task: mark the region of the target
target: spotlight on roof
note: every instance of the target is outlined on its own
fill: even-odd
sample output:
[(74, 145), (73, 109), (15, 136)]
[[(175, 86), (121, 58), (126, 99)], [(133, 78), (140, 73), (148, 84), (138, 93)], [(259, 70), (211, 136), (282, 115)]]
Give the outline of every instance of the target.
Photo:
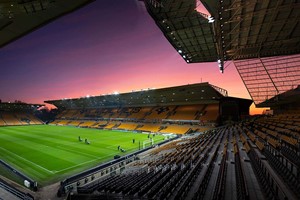
[(208, 19), (208, 23), (212, 23), (216, 20), (211, 16), (209, 16)]
[(178, 50), (178, 53), (182, 53), (182, 50)]

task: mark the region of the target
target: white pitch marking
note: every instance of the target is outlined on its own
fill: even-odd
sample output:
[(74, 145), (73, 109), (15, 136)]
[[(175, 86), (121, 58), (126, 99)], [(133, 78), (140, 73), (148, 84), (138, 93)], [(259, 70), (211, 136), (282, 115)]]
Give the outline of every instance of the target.
[[(62, 147), (63, 146), (56, 146), (59, 148), (63, 150), (72, 152), (77, 153), (78, 153), (76, 150), (74, 150)], [(88, 157), (98, 158), (98, 157), (93, 155), (81, 152), (79, 153), (83, 155), (84, 155)]]
[(115, 155), (115, 153), (111, 154), (110, 154), (106, 156), (100, 157), (96, 159), (90, 160), (79, 164), (63, 169), (55, 172), (59, 172), (64, 171), (69, 169), (74, 168), (78, 166), (83, 165), (87, 163), (93, 162), (97, 160), (101, 160), (100, 159), (108, 157), (112, 155)]
[(30, 163), (35, 166), (48, 172), (52, 174), (54, 174), (54, 172), (47, 169), (41, 166), (26, 159), (8, 150), (1, 147), (0, 148), (5, 151), (10, 153), (11, 154), (12, 154), (17, 157), (25, 161)]

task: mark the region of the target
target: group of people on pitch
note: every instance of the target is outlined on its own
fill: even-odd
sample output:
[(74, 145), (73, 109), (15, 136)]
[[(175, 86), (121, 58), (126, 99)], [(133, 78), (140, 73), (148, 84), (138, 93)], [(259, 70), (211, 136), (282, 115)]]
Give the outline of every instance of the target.
[[(88, 139), (85, 139), (85, 144), (90, 144), (90, 140), (89, 142)], [(83, 141), (80, 136), (78, 138), (79, 142), (82, 142)]]
[(126, 151), (122, 148), (121, 147), (119, 144), (118, 149), (119, 151), (124, 152)]

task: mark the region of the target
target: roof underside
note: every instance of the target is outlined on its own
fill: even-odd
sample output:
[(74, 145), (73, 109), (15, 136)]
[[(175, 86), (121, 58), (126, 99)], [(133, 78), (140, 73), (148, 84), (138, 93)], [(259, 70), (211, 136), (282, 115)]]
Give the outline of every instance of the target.
[(61, 16), (79, 8), (83, 6), (88, 3), (92, 2), (93, 0), (34, 0), (0, 0), (0, 48), (12, 41), (15, 40), (33, 30)]
[(300, 84), (297, 88), (289, 90), (285, 92), (275, 96), (257, 105), (259, 107), (270, 107), (283, 105), (292, 104), (296, 102), (300, 102)]
[(40, 107), (45, 105), (42, 104), (35, 104), (19, 103), (13, 103), (3, 102), (1, 103), (0, 104), (0, 111), (29, 111), (38, 109)]
[(50, 100), (44, 102), (52, 104), (59, 108), (76, 108), (74, 109), (83, 108), (90, 108), (113, 107), (124, 107), (147, 106), (156, 106), (173, 105), (196, 104), (205, 104), (218, 103), (219, 100), (225, 96), (227, 96), (227, 91), (223, 89), (216, 86), (211, 85), (207, 83), (200, 83), (198, 84), (194, 84), (174, 87), (158, 89), (151, 89), (139, 91), (134, 91), (130, 93), (115, 94), (98, 96), (90, 97), (85, 97), (74, 99)]
[(196, 0), (166, 0), (158, 1), (146, 0), (145, 3), (149, 13), (162, 31), (165, 36), (177, 51), (182, 52), (180, 54), (186, 62), (190, 63), (210, 61), (216, 61), (218, 57), (215, 45), (216, 42), (214, 38), (213, 31), (213, 27), (209, 24), (207, 19), (195, 10), (196, 6)]
[(300, 54), (296, 54), (298, 55), (280, 56), (259, 58), (255, 58), (251, 59), (234, 61), (234, 64), (244, 83), (249, 93), (256, 105), (261, 103), (267, 100), (269, 102), (268, 100), (277, 95), (285, 92), (294, 88), (297, 88), (300, 84)]
[[(262, 105), (261, 103), (275, 96), (300, 85), (300, 2), (296, 0), (265, 0), (261, 1), (255, 0), (251, 1), (239, 0), (223, 0), (217, 1), (205, 0), (175, 0), (145, 0), (145, 4), (150, 14), (166, 37), (187, 63), (193, 63), (214, 61), (218, 61), (221, 72), (224, 70), (224, 63), (229, 60), (232, 60), (240, 75), (250, 95), (256, 104)], [(201, 2), (210, 14), (210, 17), (198, 11), (197, 8)]]
[(201, 0), (214, 19), (214, 23), (208, 23), (208, 16), (200, 13), (196, 10), (199, 0), (144, 0), (148, 11), (164, 34), (177, 51), (182, 50), (180, 54), (186, 62), (191, 63), (215, 61), (219, 59), (223, 62), (227, 60), (235, 60), (283, 55), (297, 54), (300, 53), (300, 28), (299, 24), (300, 14), (300, 5), (299, 1), (291, 0), (280, 0), (276, 1), (272, 0), (257, 1), (229, 0), (214, 1), (208, 0)]

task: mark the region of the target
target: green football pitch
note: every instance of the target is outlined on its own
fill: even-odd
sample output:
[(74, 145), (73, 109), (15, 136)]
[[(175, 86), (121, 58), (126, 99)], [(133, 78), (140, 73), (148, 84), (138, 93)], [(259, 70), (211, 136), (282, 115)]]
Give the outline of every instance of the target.
[[(69, 176), (95, 166), (106, 161), (113, 159), (114, 155), (118, 155), (122, 156), (135, 151), (139, 149), (139, 140), (142, 148), (143, 141), (148, 141), (148, 134), (137, 133), (106, 130), (102, 130), (61, 126), (39, 125), (34, 126), (22, 126), (0, 127), (0, 158), (39, 183), (41, 185), (45, 185), (55, 181), (58, 181)], [(157, 143), (163, 140), (165, 136), (159, 135), (155, 135), (154, 142)], [(126, 151), (123, 153), (118, 150), (119, 145)], [(85, 144), (85, 139), (89, 140), (90, 144)], [(79, 135), (84, 141), (79, 141)], [(135, 143), (132, 142), (135, 138)]]

